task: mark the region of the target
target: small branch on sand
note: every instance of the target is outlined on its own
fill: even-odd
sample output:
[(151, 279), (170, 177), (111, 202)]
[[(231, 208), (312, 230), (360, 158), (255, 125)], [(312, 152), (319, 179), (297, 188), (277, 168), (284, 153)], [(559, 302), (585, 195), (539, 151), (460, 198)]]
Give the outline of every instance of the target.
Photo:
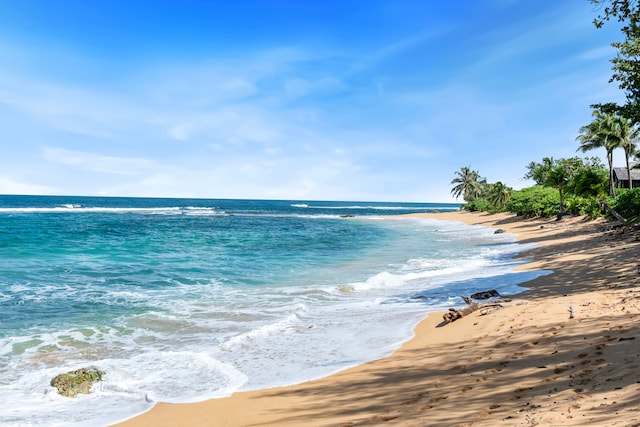
[(461, 309), (451, 308), (443, 316), (444, 323), (450, 323), (476, 311), (481, 310), (479, 315), (486, 315), (492, 313), (498, 309), (503, 307), (505, 303), (510, 303), (512, 299), (502, 299), (484, 303), (479, 303), (468, 297), (461, 297), (467, 304), (467, 306)]

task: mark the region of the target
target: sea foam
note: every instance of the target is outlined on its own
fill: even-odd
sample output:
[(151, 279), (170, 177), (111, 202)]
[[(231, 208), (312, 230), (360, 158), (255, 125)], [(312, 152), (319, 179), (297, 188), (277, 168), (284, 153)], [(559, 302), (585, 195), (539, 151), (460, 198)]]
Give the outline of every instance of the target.
[[(225, 396), (237, 390), (252, 390), (306, 381), (387, 355), (412, 336), (415, 325), (431, 311), (463, 303), (458, 296), (493, 288), (506, 295), (521, 291), (519, 284), (543, 272), (515, 272), (512, 256), (525, 248), (507, 234), (494, 235), (492, 230), (444, 221), (366, 217), (361, 214), (432, 210), (440, 207), (362, 203), (267, 201), (200, 201), (196, 200), (44, 198), (22, 207), (12, 197), (3, 205), (0, 196), (0, 230), (4, 246), (0, 246), (0, 303), (5, 317), (0, 328), (0, 425), (107, 425), (150, 409), (157, 402), (190, 402)], [(72, 399), (61, 397), (48, 383), (58, 373), (93, 365), (107, 373), (91, 394)], [(340, 218), (351, 211), (358, 214), (353, 218)]]

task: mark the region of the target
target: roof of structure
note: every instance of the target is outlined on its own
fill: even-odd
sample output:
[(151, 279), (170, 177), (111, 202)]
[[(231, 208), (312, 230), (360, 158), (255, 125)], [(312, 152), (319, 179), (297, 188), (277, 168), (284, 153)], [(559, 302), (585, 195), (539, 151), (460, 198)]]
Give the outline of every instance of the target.
[[(614, 167), (613, 170), (615, 177), (620, 181), (628, 181), (627, 167)], [(632, 180), (637, 181), (635, 180), (640, 180), (640, 164), (636, 163), (630, 163), (631, 168), (631, 174)]]

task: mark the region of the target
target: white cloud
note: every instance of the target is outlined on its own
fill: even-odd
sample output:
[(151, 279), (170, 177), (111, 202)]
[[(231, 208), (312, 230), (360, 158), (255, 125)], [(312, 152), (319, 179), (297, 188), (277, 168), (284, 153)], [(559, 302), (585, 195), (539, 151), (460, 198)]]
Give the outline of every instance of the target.
[(123, 175), (138, 175), (143, 171), (153, 168), (155, 165), (153, 161), (141, 158), (133, 158), (119, 157), (86, 152), (56, 147), (43, 147), (43, 157), (47, 160), (51, 162), (72, 166), (91, 171), (110, 174)]
[(600, 60), (605, 59), (609, 59), (614, 57), (616, 52), (612, 46), (608, 45), (590, 49), (586, 51), (581, 53), (579, 56), (580, 59), (588, 61)]
[(34, 195), (56, 194), (56, 190), (54, 188), (47, 186), (17, 181), (10, 177), (0, 176), (0, 194)]
[[(525, 163), (562, 150), (573, 151), (573, 134), (588, 116), (588, 103), (608, 101), (608, 62), (599, 63), (608, 54), (603, 41), (579, 44), (589, 22), (558, 14), (569, 6), (545, 10), (527, 20), (507, 21), (498, 30), (477, 31), (469, 52), (439, 52), (438, 36), (456, 37), (466, 22), (447, 21), (461, 28), (432, 28), (402, 37), (402, 28), (352, 45), (349, 40), (330, 46), (308, 48), (295, 46), (228, 53), (223, 57), (201, 55), (196, 59), (161, 58), (152, 63), (126, 63), (128, 70), (115, 77), (87, 75), (74, 81), (55, 78), (43, 63), (24, 72), (6, 66), (0, 73), (0, 103), (7, 117), (20, 117), (20, 125), (4, 119), (5, 133), (13, 136), (0, 141), (0, 148), (41, 174), (27, 176), (6, 168), (11, 160), (0, 159), (5, 187), (48, 193), (51, 185), (67, 194), (227, 197), (422, 200), (446, 201), (453, 172), (466, 164), (495, 173), (492, 179), (504, 181), (522, 174)], [(416, 49), (444, 58), (460, 55), (462, 66), (442, 71), (436, 61), (423, 71), (412, 69), (416, 62), (407, 60)], [(27, 46), (10, 49), (0, 49), (24, 63), (38, 63), (40, 52)], [(95, 64), (82, 68), (84, 57), (77, 55), (73, 58), (80, 77)], [(546, 52), (564, 52), (551, 61), (544, 60)], [(433, 78), (431, 73), (444, 76), (441, 82)], [(21, 182), (47, 183), (38, 187)]]

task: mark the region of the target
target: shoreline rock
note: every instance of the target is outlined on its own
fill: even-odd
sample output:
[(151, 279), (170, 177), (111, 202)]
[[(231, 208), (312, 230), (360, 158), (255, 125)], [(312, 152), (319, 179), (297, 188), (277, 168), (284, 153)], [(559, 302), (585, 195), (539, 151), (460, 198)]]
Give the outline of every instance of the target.
[(102, 381), (102, 378), (105, 374), (105, 372), (94, 368), (82, 368), (77, 370), (58, 375), (51, 380), (50, 385), (54, 387), (58, 390), (58, 393), (66, 397), (76, 397), (78, 393), (89, 394), (94, 383)]

